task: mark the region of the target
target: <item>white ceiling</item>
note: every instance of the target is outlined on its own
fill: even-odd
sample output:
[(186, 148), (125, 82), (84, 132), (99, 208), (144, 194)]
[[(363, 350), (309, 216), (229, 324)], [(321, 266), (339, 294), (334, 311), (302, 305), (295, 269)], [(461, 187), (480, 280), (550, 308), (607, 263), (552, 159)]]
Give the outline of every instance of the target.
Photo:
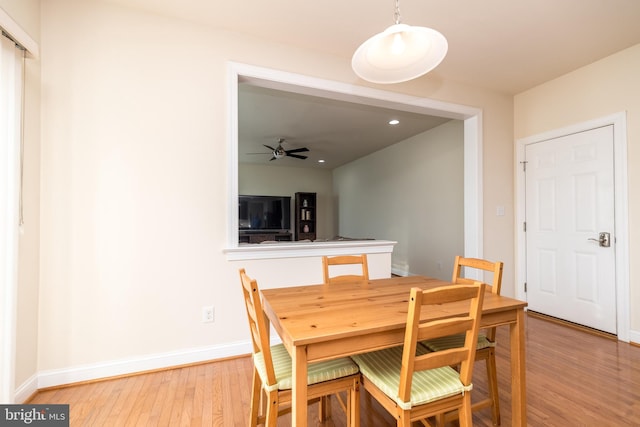
[[(640, 42), (640, 0), (401, 0), (400, 5), (402, 23), (430, 27), (443, 33), (448, 40), (449, 52), (441, 65), (431, 73), (435, 76), (514, 94), (561, 75)], [(334, 0), (312, 1), (288, 0), (231, 0), (227, 1), (197, 0), (110, 0), (118, 3), (217, 27), (250, 34), (261, 38), (337, 55), (349, 61), (356, 48), (365, 40), (393, 23), (394, 0)]]
[[(640, 0), (400, 0), (402, 23), (433, 28), (443, 33), (448, 40), (449, 50), (445, 59), (435, 70), (419, 79), (445, 79), (514, 95), (640, 42)], [(248, 34), (261, 38), (335, 55), (349, 62), (354, 51), (363, 41), (394, 23), (394, 0), (334, 0), (312, 1), (288, 0), (234, 0), (225, 2), (206, 0), (109, 0), (124, 5), (220, 28)], [(262, 144), (276, 146), (278, 137), (288, 138), (285, 149), (309, 146), (313, 155), (327, 155), (336, 145), (344, 155), (357, 148), (359, 140), (371, 141), (372, 136), (393, 135), (387, 127), (373, 129), (388, 112), (375, 112), (372, 124), (362, 122), (366, 108), (360, 106), (352, 110), (344, 106), (328, 108), (314, 104), (317, 100), (286, 96), (291, 105), (279, 103), (275, 109), (273, 95), (262, 90), (250, 88), (242, 97), (256, 102), (251, 117), (255, 119), (245, 123), (246, 129), (241, 129), (240, 153), (267, 150)], [(332, 114), (340, 107), (343, 112), (338, 115), (359, 126), (348, 135), (339, 132), (342, 126)], [(407, 134), (420, 130), (415, 116), (403, 120)], [(303, 116), (303, 111), (316, 119), (311, 123)], [(258, 103), (262, 100), (270, 101), (269, 108)], [(325, 113), (329, 122), (323, 122)], [(384, 145), (374, 145), (376, 150)]]
[[(276, 166), (298, 166), (331, 169), (428, 130), (449, 120), (410, 112), (375, 107), (359, 103), (353, 103), (280, 91), (242, 83), (239, 88), (238, 141), (239, 150), (238, 157), (240, 163), (258, 163)], [(283, 148), (287, 150), (305, 147), (310, 151), (295, 154), (308, 156), (305, 160), (290, 157), (274, 160), (270, 149), (264, 146), (277, 147), (279, 138), (284, 138)], [(400, 123), (394, 126), (388, 124), (391, 119), (397, 119)], [(317, 162), (325, 159), (324, 163)]]

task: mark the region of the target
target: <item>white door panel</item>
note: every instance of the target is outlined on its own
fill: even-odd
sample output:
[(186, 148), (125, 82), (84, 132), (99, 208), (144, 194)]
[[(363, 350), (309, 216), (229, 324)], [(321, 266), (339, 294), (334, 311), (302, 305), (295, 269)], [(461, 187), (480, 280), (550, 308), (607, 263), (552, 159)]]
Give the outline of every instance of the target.
[(526, 202), (527, 299), (529, 309), (608, 332), (616, 333), (615, 254), (613, 244), (609, 247), (601, 247), (598, 242), (600, 232), (610, 233), (612, 243), (614, 236), (614, 216), (613, 125), (587, 131), (528, 145), (524, 148), (527, 165), (525, 182)]

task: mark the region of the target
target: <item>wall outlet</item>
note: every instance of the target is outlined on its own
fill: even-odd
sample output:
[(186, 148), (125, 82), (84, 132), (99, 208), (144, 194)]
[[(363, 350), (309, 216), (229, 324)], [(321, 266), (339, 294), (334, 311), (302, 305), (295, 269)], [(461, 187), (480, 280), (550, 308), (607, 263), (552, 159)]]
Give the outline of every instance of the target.
[(214, 322), (215, 318), (214, 313), (214, 307), (212, 306), (206, 306), (202, 307), (202, 322), (205, 323), (209, 323)]

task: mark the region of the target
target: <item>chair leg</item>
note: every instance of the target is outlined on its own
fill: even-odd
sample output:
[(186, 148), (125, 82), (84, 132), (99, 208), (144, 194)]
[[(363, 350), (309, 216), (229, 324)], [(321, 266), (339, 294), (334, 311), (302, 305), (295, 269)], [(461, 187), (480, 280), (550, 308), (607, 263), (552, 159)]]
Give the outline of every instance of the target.
[(257, 371), (254, 368), (252, 383), (252, 389), (250, 413), (250, 427), (256, 427), (258, 423), (258, 416), (260, 411), (261, 395), (261, 380)]
[(463, 403), (462, 407), (458, 410), (459, 416), (459, 423), (460, 427), (472, 427), (472, 420), (471, 397), (471, 393), (468, 392), (464, 394)]
[(493, 424), (497, 426), (501, 424), (500, 415), (497, 372), (495, 353), (495, 349), (491, 349), (489, 356), (486, 360), (486, 367), (488, 375), (489, 385), (489, 391), (492, 403), (491, 407)]
[(410, 411), (400, 411), (399, 415), (397, 417), (397, 427), (411, 427), (412, 424), (411, 419), (411, 415)]
[(328, 400), (331, 398), (328, 396), (321, 396), (318, 402), (318, 418), (320, 423), (324, 422), (327, 418), (327, 407), (329, 404)]
[(266, 420), (265, 425), (268, 427), (276, 427), (277, 423), (279, 403), (278, 398), (278, 390), (270, 392), (267, 392), (266, 397), (267, 401), (266, 404), (267, 408), (266, 413)]
[(353, 426), (352, 407), (353, 402), (352, 393), (352, 389), (349, 389), (346, 394), (345, 402), (345, 406), (344, 411), (345, 409), (346, 425), (349, 426)]
[(347, 413), (347, 419), (348, 423), (347, 425), (355, 427), (360, 426), (360, 380), (356, 378), (353, 383), (352, 387), (349, 391)]
[[(319, 405), (319, 412), (320, 422), (323, 422), (332, 417), (331, 395), (327, 395), (320, 398)], [(336, 393), (336, 398), (340, 400), (340, 398)]]

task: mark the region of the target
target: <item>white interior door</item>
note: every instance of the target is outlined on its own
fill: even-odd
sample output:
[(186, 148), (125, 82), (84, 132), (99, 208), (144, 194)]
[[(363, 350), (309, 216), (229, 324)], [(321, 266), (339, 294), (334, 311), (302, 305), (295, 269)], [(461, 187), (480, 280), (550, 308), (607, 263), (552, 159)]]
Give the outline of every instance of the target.
[(528, 309), (608, 332), (616, 334), (616, 288), (615, 271), (613, 126), (609, 125), (586, 131), (527, 145), (525, 149), (526, 173), (525, 181), (526, 225), (526, 267)]

